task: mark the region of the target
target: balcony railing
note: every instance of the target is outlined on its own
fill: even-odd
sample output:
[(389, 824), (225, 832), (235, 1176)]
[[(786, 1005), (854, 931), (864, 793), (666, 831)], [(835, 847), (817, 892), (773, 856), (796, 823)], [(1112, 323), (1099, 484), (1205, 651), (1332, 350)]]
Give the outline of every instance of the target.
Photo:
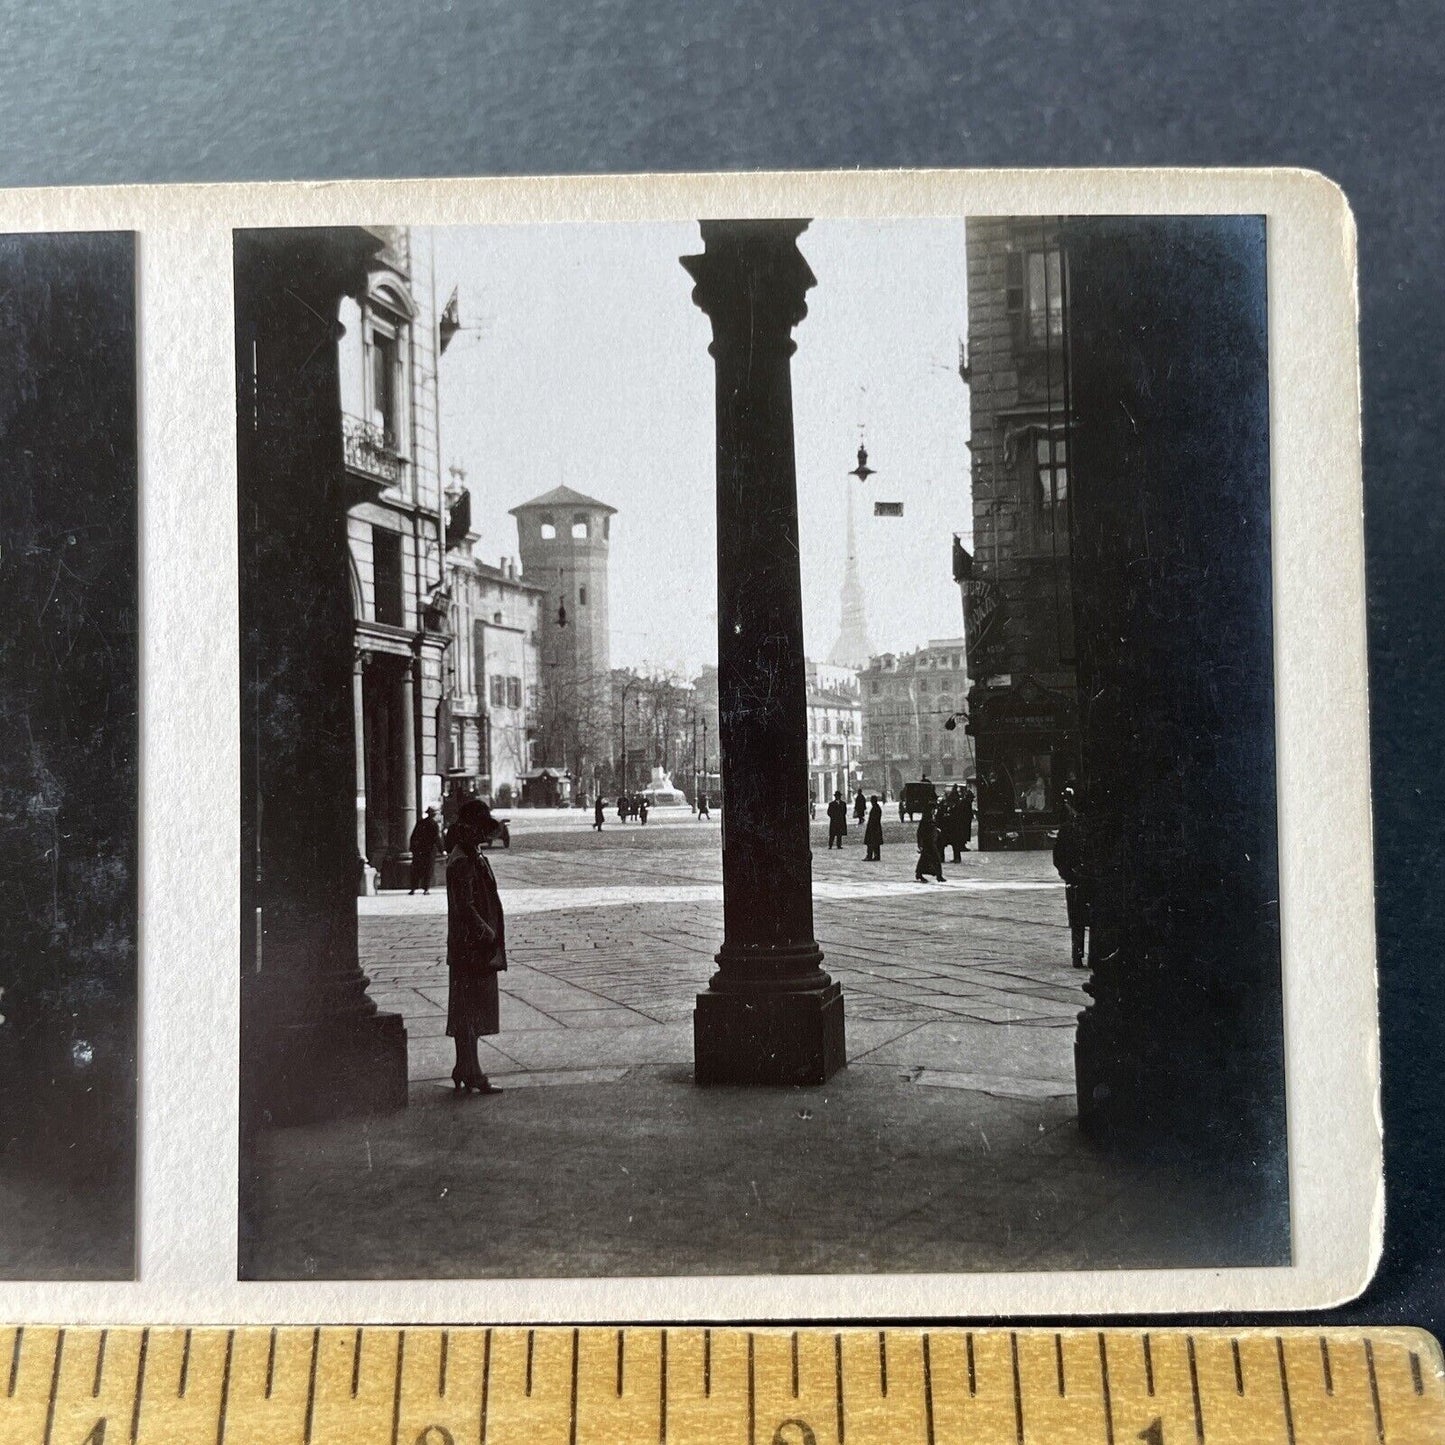
[(402, 474), (402, 462), (381, 428), (358, 417), (343, 414), (342, 419), (343, 452), (345, 465), (352, 470), (390, 485), (398, 485)]

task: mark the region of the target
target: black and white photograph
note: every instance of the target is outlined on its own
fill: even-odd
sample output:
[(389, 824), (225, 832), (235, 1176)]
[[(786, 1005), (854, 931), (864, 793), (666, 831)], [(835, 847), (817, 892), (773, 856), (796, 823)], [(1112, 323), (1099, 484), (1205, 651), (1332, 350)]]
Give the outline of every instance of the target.
[(138, 872), (137, 391), (136, 259), (131, 233), (0, 234), (0, 658), (0, 1205), (0, 1281), (129, 1280), (135, 1271)]
[(233, 233), (240, 678), (240, 1279), (275, 1281), (946, 1274), (1288, 1267), (1293, 1259), (1276, 737), (1270, 224), (1261, 213), (779, 218), (700, 212), (689, 220), (240, 227)]

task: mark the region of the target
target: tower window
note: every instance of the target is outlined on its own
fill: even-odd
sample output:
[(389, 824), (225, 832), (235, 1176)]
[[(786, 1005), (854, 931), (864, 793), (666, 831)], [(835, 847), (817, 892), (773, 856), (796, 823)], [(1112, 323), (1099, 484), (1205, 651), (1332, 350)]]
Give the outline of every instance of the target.
[(540, 535), (543, 540), (554, 540), (557, 535), (556, 525), (552, 517), (548, 515), (543, 517), (540, 524)]
[(573, 518), (571, 526), (571, 535), (573, 539), (584, 540), (590, 535), (586, 516), (578, 515)]
[(579, 586), (579, 605), (586, 606), (588, 601), (587, 590), (585, 585)]

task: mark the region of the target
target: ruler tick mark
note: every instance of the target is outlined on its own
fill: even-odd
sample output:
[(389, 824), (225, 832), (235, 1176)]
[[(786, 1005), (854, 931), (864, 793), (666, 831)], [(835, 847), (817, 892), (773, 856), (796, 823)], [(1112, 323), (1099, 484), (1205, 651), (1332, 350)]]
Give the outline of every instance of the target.
[(1424, 1396), (1424, 1386), (1420, 1360), (1417, 1352), (1411, 1351), (1409, 1357), (1410, 1361), (1413, 1389), (1416, 1396)]
[(1151, 1340), (1149, 1332), (1145, 1332), (1142, 1337), (1143, 1358), (1145, 1368), (1146, 1392), (1149, 1397), (1153, 1397), (1155, 1393)]
[(570, 1378), (570, 1397), (569, 1412), (570, 1416), (569, 1435), (569, 1445), (576, 1445), (577, 1439), (578, 1376), (579, 1368), (579, 1329), (575, 1326), (572, 1331)]
[(352, 1371), (350, 1385), (350, 1396), (354, 1399), (358, 1395), (362, 1352), (362, 1341), (363, 1331), (359, 1326), (355, 1331), (354, 1337)]
[(880, 1330), (878, 1336), (880, 1379), (880, 1394), (886, 1398), (888, 1394), (887, 1338), (885, 1331)]
[(660, 1333), (660, 1371), (659, 1394), (659, 1445), (665, 1445), (667, 1438), (668, 1370), (668, 1332), (664, 1328)]
[(1238, 1338), (1231, 1338), (1231, 1347), (1235, 1382), (1236, 1394), (1242, 1396), (1245, 1390), (1241, 1355)]
[(1106, 1337), (1102, 1330), (1097, 1337), (1100, 1360), (1100, 1372), (1106, 1436), (1106, 1445), (1114, 1445), (1114, 1424), (1112, 1410), (1112, 1402)]
[(16, 1389), (24, 1335), (24, 1327), (17, 1327), (12, 1346), (12, 1356), (8, 1381), (7, 1396), (13, 1397)]
[(1065, 1370), (1061, 1335), (1056, 1332), (1054, 1336), (1055, 1356), (1058, 1395), (1062, 1397), (1066, 1395), (1066, 1387)]
[(108, 1330), (102, 1329), (98, 1342), (96, 1363), (92, 1386), (92, 1398), (98, 1398), (101, 1387), (108, 1334)]
[(748, 1435), (749, 1445), (756, 1445), (756, 1406), (755, 1383), (755, 1342), (753, 1332), (749, 1331), (747, 1337), (747, 1379)]
[(1276, 1336), (1278, 1370), (1280, 1375), (1281, 1393), (1288, 1445), (1295, 1445), (1296, 1437), (1288, 1379), (1283, 1337)]
[(272, 1327), (270, 1331), (265, 1389), (264, 1393), (266, 1399), (270, 1399), (273, 1393), (275, 1360), (277, 1340), (277, 1327)]
[(1199, 1385), (1195, 1342), (1192, 1334), (1186, 1337), (1196, 1441), (1203, 1445), (1204, 1438), (1204, 1427), (1202, 1415), (1202, 1406)]
[(1328, 1343), (1327, 1339), (1321, 1336), (1319, 1342), (1323, 1380), (1326, 1394), (1332, 1396), (1334, 1392), (1334, 1384)]
[(712, 1333), (710, 1328), (705, 1328), (703, 1343), (703, 1382), (705, 1398), (711, 1396), (711, 1371)]
[(216, 1445), (224, 1445), (224, 1440), (228, 1407), (235, 1331), (232, 1329), (227, 1331), (227, 1341), (223, 1369), (218, 1415)]
[(620, 1398), (624, 1391), (624, 1331), (619, 1328), (616, 1332), (616, 1377), (615, 1390), (616, 1396)]
[(1017, 1332), (1010, 1332), (1010, 1341), (1017, 1445), (1024, 1445), (1024, 1418), (1020, 1376)]
[(441, 1336), (437, 1394), (444, 1397), (446, 1393), (449, 1346), (449, 1331), (444, 1329)]
[(525, 1396), (530, 1397), (533, 1392), (533, 1373), (535, 1334), (534, 1329), (529, 1329), (526, 1338), (525, 1385)]
[(397, 1445), (398, 1440), (401, 1409), (404, 1359), (406, 1336), (405, 1330), (398, 1330), (395, 1369), (391, 1439), (392, 1445)]
[(178, 1398), (185, 1398), (188, 1389), (190, 1361), (192, 1342), (192, 1329), (187, 1328), (184, 1335), (182, 1356), (177, 1391)]
[(836, 1430), (838, 1445), (845, 1445), (845, 1412), (841, 1334), (834, 1334), (836, 1412)]
[(1377, 1440), (1380, 1445), (1384, 1445), (1385, 1439), (1384, 1425), (1372, 1344), (1368, 1339), (1363, 1342), (1372, 1401)]
[(795, 1330), (791, 1335), (790, 1349), (791, 1353), (791, 1395), (795, 1400), (799, 1394), (799, 1348), (798, 1335)]
[(491, 1363), (493, 1330), (488, 1326), (484, 1336), (484, 1353), (480, 1408), (479, 1445), (487, 1445), (489, 1391)]
[(966, 1347), (969, 1395), (972, 1397), (976, 1395), (976, 1374), (973, 1332), (969, 1332), (966, 1336)]
[(62, 1327), (58, 1332), (51, 1380), (46, 1422), (43, 1440), (45, 1445), (50, 1445), (53, 1429), (66, 1332)]
[(925, 1330), (922, 1339), (923, 1374), (926, 1432), (927, 1445), (935, 1445), (934, 1412), (930, 1336)]
[(146, 1361), (150, 1332), (148, 1327), (142, 1330), (138, 1360), (134, 1403), (132, 1413), (130, 1436), (131, 1445), (135, 1445), (138, 1438), (142, 1408)]
[(303, 1440), (305, 1445), (310, 1445), (313, 1430), (317, 1372), (319, 1354), (320, 1328), (314, 1326), (311, 1347), (311, 1353), (308, 1377), (308, 1387)]

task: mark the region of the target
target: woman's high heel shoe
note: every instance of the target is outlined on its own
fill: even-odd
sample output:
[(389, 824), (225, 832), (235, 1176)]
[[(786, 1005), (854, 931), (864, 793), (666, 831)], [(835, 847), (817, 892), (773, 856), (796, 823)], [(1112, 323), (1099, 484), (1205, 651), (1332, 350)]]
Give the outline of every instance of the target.
[(459, 1092), (463, 1091), (470, 1092), (472, 1087), (472, 1082), (458, 1065), (452, 1069), (451, 1077), (455, 1091)]

